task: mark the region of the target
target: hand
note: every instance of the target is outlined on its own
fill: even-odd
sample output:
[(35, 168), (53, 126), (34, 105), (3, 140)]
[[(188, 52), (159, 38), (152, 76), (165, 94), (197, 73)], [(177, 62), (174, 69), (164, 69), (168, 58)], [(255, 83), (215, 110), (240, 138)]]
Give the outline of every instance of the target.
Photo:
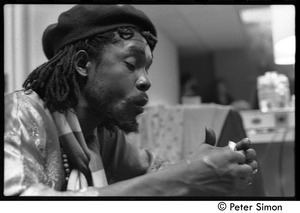
[[(230, 195), (248, 186), (249, 181), (252, 182), (252, 173), (255, 166), (254, 160), (255, 154), (254, 150), (249, 149), (249, 143), (246, 141), (242, 141), (237, 144), (239, 150), (244, 149), (246, 150), (232, 152), (228, 147), (213, 147), (216, 141), (214, 131), (207, 128), (205, 142), (199, 147), (198, 152), (193, 154), (189, 160), (188, 173), (187, 171), (189, 181), (193, 184), (194, 192), (202, 193), (208, 196), (215, 195), (223, 196), (226, 195)], [(246, 163), (248, 160), (250, 164)]]
[(251, 143), (251, 141), (247, 138), (245, 138), (240, 141), (236, 143), (236, 147), (237, 151), (243, 152), (245, 154), (246, 158), (246, 164), (250, 165), (253, 169), (253, 174), (257, 173), (258, 169), (258, 164), (256, 160), (255, 161), (256, 155), (256, 151), (252, 148)]
[[(255, 161), (256, 155), (256, 151), (252, 148), (251, 143), (251, 141), (247, 138), (245, 138), (240, 141), (236, 143), (236, 149), (237, 151), (241, 151), (246, 157), (246, 164), (247, 164), (253, 168), (253, 170), (252, 174), (256, 174), (258, 170), (258, 164), (256, 160)], [(207, 128), (205, 129), (206, 133), (205, 138), (205, 143), (209, 144), (213, 146), (216, 144), (216, 137), (214, 132), (213, 129), (209, 128)], [(249, 185), (252, 184), (252, 178), (248, 178)]]

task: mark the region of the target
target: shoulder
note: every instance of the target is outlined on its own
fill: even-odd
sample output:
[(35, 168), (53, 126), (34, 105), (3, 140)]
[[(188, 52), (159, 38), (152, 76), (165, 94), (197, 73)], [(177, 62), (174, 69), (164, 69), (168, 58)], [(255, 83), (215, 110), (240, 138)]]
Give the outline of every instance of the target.
[(15, 128), (21, 125), (29, 126), (30, 124), (34, 124), (40, 128), (38, 129), (43, 129), (49, 125), (49, 122), (52, 123), (52, 118), (50, 113), (43, 105), (43, 101), (39, 98), (37, 94), (33, 92), (28, 94), (22, 90), (14, 92), (5, 95), (5, 129)]
[(32, 108), (36, 110), (40, 113), (45, 113), (49, 116), (50, 114), (48, 110), (44, 105), (44, 101), (38, 96), (38, 94), (33, 91), (26, 92), (23, 90), (19, 90), (14, 92), (6, 94), (5, 95), (4, 97), (5, 101), (5, 111), (17, 110), (21, 111), (25, 110), (32, 113)]
[[(5, 102), (5, 107), (8, 105), (25, 106), (25, 107), (28, 105), (32, 105), (32, 103), (36, 103), (41, 106), (43, 106), (43, 100), (39, 98), (39, 96), (34, 91), (28, 92), (28, 93), (23, 90), (18, 90), (11, 93), (5, 94), (4, 98)], [(9, 109), (8, 107), (7, 109)]]

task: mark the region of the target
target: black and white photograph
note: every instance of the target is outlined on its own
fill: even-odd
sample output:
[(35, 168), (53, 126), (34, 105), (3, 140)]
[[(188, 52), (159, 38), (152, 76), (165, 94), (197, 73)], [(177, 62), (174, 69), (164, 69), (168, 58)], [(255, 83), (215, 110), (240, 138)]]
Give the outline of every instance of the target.
[[(295, 140), (295, 57), (296, 50), (295, 27), (295, 5), (281, 4), (120, 4), (5, 4), (3, 8), (4, 22), (4, 110), (3, 199), (38, 197), (53, 197), (58, 200), (64, 197), (81, 197), (99, 200), (103, 199), (170, 200), (178, 198), (185, 200), (263, 199), (274, 198), (292, 199), (296, 197)], [(272, 210), (281, 210), (278, 206), (272, 206)], [(261, 211), (270, 206), (263, 205)]]

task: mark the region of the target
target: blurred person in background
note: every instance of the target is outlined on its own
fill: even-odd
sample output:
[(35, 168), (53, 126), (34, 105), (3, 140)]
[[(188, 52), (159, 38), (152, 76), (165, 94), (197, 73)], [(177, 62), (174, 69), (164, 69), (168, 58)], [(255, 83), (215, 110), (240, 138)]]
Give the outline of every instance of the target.
[(218, 104), (225, 105), (229, 105), (233, 102), (233, 98), (229, 92), (228, 84), (227, 83), (224, 79), (220, 78), (216, 80), (215, 87), (216, 92), (215, 93), (215, 100), (214, 102)]

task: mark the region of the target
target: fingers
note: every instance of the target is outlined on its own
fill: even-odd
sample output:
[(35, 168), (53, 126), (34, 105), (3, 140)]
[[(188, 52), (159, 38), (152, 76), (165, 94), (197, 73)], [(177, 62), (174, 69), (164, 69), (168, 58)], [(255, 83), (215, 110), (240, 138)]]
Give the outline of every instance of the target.
[(253, 149), (251, 148), (245, 151), (244, 152), (246, 156), (246, 163), (249, 163), (253, 161), (254, 159), (255, 161), (256, 155), (256, 151)]
[(251, 149), (250, 149), (245, 152), (243, 151), (237, 151), (233, 152), (234, 156), (233, 157), (233, 161), (234, 161), (239, 164), (243, 164), (248, 165), (252, 168), (252, 174), (254, 174), (256, 173), (258, 168), (258, 164), (256, 160), (255, 159), (256, 154), (255, 150)]
[(239, 164), (243, 164), (246, 163), (246, 156), (243, 151), (233, 151), (235, 152), (231, 152), (232, 158), (232, 162), (235, 162)]
[(235, 179), (235, 186), (237, 190), (241, 189), (245, 189), (248, 186), (252, 184), (253, 180), (253, 169), (250, 165), (246, 164), (238, 164), (240, 165), (236, 165), (235, 170), (236, 171), (234, 181)]
[(258, 166), (257, 162), (255, 160), (248, 164), (239, 164), (237, 167), (236, 182), (236, 186), (241, 189), (243, 189), (252, 184), (255, 172), (256, 174), (258, 167)]
[(251, 149), (251, 141), (247, 138), (245, 138), (240, 141), (236, 143), (236, 149), (239, 150), (245, 150), (245, 151), (249, 149), (250, 147)]
[(253, 168), (253, 174), (257, 173), (258, 165), (258, 164), (255, 160), (256, 156), (256, 152), (255, 150), (251, 148), (251, 143), (249, 139), (247, 138), (245, 138), (237, 143), (236, 144), (236, 149), (239, 150), (243, 150), (242, 152), (245, 154), (246, 161), (244, 162), (249, 165)]
[(206, 127), (205, 130), (205, 143), (210, 145), (215, 146), (216, 142), (216, 136), (214, 130), (212, 128)]
[(246, 164), (250, 166), (251, 166), (252, 170), (252, 174), (256, 174), (258, 170), (258, 165), (257, 161), (253, 160), (255, 161), (253, 161), (249, 163)]
[(238, 189), (244, 189), (253, 183), (253, 178), (252, 176), (248, 176), (250, 177), (240, 178), (238, 179), (236, 185)]
[(250, 149), (246, 151), (237, 151), (231, 152), (232, 157), (231, 162), (236, 162), (237, 164), (250, 166), (252, 168), (251, 173), (252, 174), (253, 174), (257, 173), (258, 169), (258, 163), (255, 159), (256, 154), (255, 150), (251, 149)]
[(249, 176), (252, 180), (253, 174), (253, 169), (250, 165), (246, 164), (240, 164), (242, 165), (238, 165), (237, 170), (237, 177), (240, 178), (249, 178)]

